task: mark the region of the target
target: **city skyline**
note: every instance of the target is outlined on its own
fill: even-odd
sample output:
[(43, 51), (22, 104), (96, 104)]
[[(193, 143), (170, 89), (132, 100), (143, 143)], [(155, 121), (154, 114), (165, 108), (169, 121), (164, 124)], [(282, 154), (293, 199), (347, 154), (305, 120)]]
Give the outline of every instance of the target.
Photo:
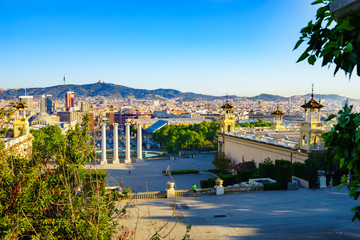
[(318, 5), (312, 6), (309, 0), (280, 1), (260, 0), (255, 1), (209, 0), (195, 1), (155, 1), (151, 2), (141, 1), (122, 2), (114, 1), (99, 2), (95, 1), (31, 1), (0, 1), (0, 50), (3, 56), (0, 60), (0, 76), (1, 88), (43, 87), (61, 85), (66, 73), (66, 84), (86, 84), (101, 81), (142, 89), (156, 89), (161, 88), (219, 96), (225, 95), (254, 96), (264, 93), (284, 96), (303, 95), (311, 92), (311, 84), (315, 83), (315, 94), (335, 94), (358, 99), (359, 77), (354, 74), (350, 82), (341, 71), (334, 78), (332, 70), (317, 64), (311, 66), (304, 62), (295, 64), (302, 50), (291, 51), (300, 35), (300, 31), (315, 15)]

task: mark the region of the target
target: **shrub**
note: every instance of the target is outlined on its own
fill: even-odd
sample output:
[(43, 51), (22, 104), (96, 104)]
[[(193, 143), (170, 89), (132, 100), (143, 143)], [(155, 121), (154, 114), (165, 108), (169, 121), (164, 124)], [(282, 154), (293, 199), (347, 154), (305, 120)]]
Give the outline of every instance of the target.
[(213, 188), (216, 184), (215, 183), (216, 178), (209, 178), (208, 181), (208, 186), (209, 188)]
[(264, 185), (264, 191), (277, 190), (284, 190), (287, 188), (284, 188), (284, 185), (280, 183), (276, 182), (277, 183), (266, 183), (262, 184)]
[(83, 178), (83, 191), (85, 196), (92, 196), (95, 191), (93, 190), (99, 189), (101, 194), (105, 194), (106, 178), (107, 173), (106, 170), (86, 170), (84, 175)]
[(219, 152), (215, 154), (215, 157), (213, 161), (212, 162), (213, 164), (216, 168), (216, 170), (223, 171), (227, 171), (230, 167), (233, 161), (232, 160), (232, 159), (223, 152)]
[(264, 178), (269, 178), (274, 179), (275, 173), (275, 165), (272, 163), (259, 163), (259, 177)]
[(303, 163), (293, 163), (292, 168), (292, 172), (294, 177), (295, 176), (303, 179), (305, 176), (305, 164)]
[(129, 186), (128, 188), (124, 188), (122, 189), (122, 193), (125, 194), (126, 197), (129, 193), (132, 193), (132, 190)]
[(220, 177), (223, 181), (223, 185), (226, 186), (233, 185), (235, 184), (237, 179), (235, 175), (229, 174), (225, 174), (227, 175), (220, 175)]
[(284, 160), (276, 160), (275, 163), (275, 180), (282, 184), (287, 185), (287, 184), (291, 179), (290, 167), (291, 167), (290, 161)]
[(209, 181), (207, 180), (201, 180), (200, 183), (201, 188), (209, 188), (209, 183), (208, 185)]
[(171, 171), (172, 176), (173, 175), (188, 174), (198, 174), (199, 172), (199, 170), (175, 170)]
[(237, 181), (240, 182), (244, 182), (248, 181), (251, 177), (252, 175), (252, 171), (250, 170), (238, 170), (237, 173)]

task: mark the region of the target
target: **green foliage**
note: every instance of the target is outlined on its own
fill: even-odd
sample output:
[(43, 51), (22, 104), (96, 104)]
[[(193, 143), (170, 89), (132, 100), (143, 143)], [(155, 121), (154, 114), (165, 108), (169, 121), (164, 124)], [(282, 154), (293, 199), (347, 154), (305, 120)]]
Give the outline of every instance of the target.
[(252, 175), (252, 171), (250, 170), (238, 170), (237, 173), (237, 182), (244, 182), (248, 181), (251, 177)]
[(217, 170), (222, 171), (227, 171), (230, 167), (232, 163), (232, 159), (229, 157), (223, 152), (219, 152), (215, 154), (215, 157), (212, 163), (216, 168)]
[(200, 187), (203, 188), (210, 188), (209, 183), (208, 185), (209, 181), (207, 180), (201, 180), (200, 183)]
[(274, 164), (270, 163), (259, 163), (259, 177), (262, 178), (269, 178), (274, 179), (275, 173), (275, 168)]
[(284, 190), (287, 189), (283, 187), (287, 185), (284, 185), (284, 184), (277, 182), (273, 183), (266, 183), (262, 184), (264, 185), (264, 191), (277, 190)]
[(129, 193), (132, 193), (132, 190), (129, 186), (128, 188), (124, 188), (122, 189), (122, 193), (125, 194), (126, 197)]
[(290, 183), (291, 177), (291, 172), (290, 174), (291, 168), (290, 168), (291, 166), (290, 161), (284, 160), (275, 160), (275, 180), (280, 183), (286, 186), (289, 181)]
[(226, 186), (233, 185), (237, 183), (237, 176), (230, 174), (226, 174), (224, 175), (220, 175), (220, 177), (223, 181), (223, 185)]
[(152, 137), (154, 140), (162, 144), (166, 148), (169, 153), (178, 153), (179, 150), (186, 149), (200, 149), (204, 148), (208, 151), (211, 147), (213, 148), (217, 143), (217, 139), (216, 132), (219, 130), (220, 126), (217, 122), (208, 122), (204, 121), (200, 124), (184, 125), (167, 125), (160, 129), (155, 132)]
[(272, 125), (272, 123), (263, 121), (262, 119), (258, 119), (258, 121), (249, 123), (250, 122), (236, 124), (237, 127), (271, 127)]
[[(337, 124), (333, 126), (332, 130), (322, 135), (325, 142), (325, 146), (328, 147), (328, 152), (334, 152), (335, 154), (333, 160), (339, 161), (339, 166), (341, 170), (351, 171), (354, 179), (347, 179), (346, 175), (343, 176), (342, 182), (339, 186), (339, 188), (346, 186), (350, 190), (349, 195), (357, 200), (360, 195), (359, 185), (360, 186), (360, 137), (360, 113), (353, 113), (352, 110), (353, 106), (350, 106), (346, 103), (342, 110), (338, 111)], [(356, 206), (351, 210), (354, 212), (353, 221), (358, 220), (360, 221), (360, 206)], [(336, 116), (331, 116), (327, 119), (330, 120)]]
[(341, 68), (351, 78), (352, 71), (357, 65), (357, 75), (360, 75), (360, 69), (359, 65), (360, 61), (360, 16), (354, 14), (343, 19), (336, 19), (330, 11), (329, 3), (333, 0), (317, 0), (312, 3), (313, 5), (318, 4), (324, 4), (317, 11), (315, 21), (310, 21), (307, 26), (301, 29), (301, 37), (293, 49), (297, 49), (305, 40), (308, 46), (299, 58), (298, 62), (307, 59), (309, 64), (313, 65), (318, 59), (322, 59), (322, 66), (331, 65), (329, 64), (334, 63), (336, 67), (334, 72), (334, 76)]
[(316, 182), (318, 181), (317, 176), (317, 171), (320, 170), (329, 170), (330, 168), (329, 164), (326, 161), (326, 156), (324, 153), (320, 153), (312, 152), (314, 153), (309, 153), (309, 157), (305, 162), (305, 171), (304, 176), (305, 180), (309, 181), (310, 188), (315, 188), (316, 186)]
[[(198, 174), (199, 172), (199, 170), (172, 170), (171, 173), (171, 175), (175, 175), (186, 174)], [(162, 171), (162, 173), (165, 173), (165, 171)]]
[[(99, 191), (101, 195), (105, 195), (106, 178), (107, 174), (106, 170), (86, 170), (83, 175), (83, 181), (83, 190), (84, 196), (91, 197)], [(96, 191), (93, 190), (96, 189)]]
[(293, 163), (292, 168), (293, 168), (292, 173), (293, 171), (293, 176), (294, 176), (304, 179), (305, 177), (305, 164), (303, 163)]
[[(73, 130), (66, 136), (62, 136), (59, 128), (55, 126), (50, 126), (37, 131), (31, 131), (35, 138), (33, 142), (33, 156), (22, 158), (4, 154), (3, 144), (0, 150), (0, 239), (110, 239), (116, 225), (116, 221), (112, 217), (116, 211), (113, 203), (104, 192), (105, 177), (103, 172), (88, 171), (83, 168), (83, 164), (92, 160), (92, 150), (87, 129), (86, 116), (82, 125)], [(48, 165), (49, 160), (56, 160), (58, 164)], [(73, 144), (79, 147), (78, 151), (72, 152)]]

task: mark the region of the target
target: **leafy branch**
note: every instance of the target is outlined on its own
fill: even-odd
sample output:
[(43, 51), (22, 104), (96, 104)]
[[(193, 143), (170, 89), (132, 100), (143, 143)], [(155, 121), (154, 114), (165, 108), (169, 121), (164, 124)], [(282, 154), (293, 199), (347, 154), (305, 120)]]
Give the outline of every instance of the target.
[(316, 13), (315, 21), (311, 20), (306, 27), (302, 28), (300, 32), (301, 36), (294, 48), (295, 51), (303, 42), (307, 42), (308, 46), (296, 62), (300, 62), (306, 59), (310, 65), (314, 65), (317, 60), (322, 59), (322, 67), (334, 63), (335, 65), (334, 76), (341, 68), (345, 73), (345, 75), (349, 74), (350, 79), (355, 66), (357, 66), (357, 75), (360, 76), (360, 15), (355, 15), (349, 16), (343, 19), (337, 19), (330, 11), (329, 4), (334, 0), (317, 0), (312, 3), (312, 5), (322, 4), (325, 6), (319, 7)]

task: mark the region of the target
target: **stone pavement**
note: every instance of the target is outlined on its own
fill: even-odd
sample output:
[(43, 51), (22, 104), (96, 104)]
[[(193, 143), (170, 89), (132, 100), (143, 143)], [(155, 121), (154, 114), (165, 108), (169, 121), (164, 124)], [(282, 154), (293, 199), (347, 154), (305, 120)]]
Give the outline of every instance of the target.
[[(125, 188), (130, 187), (135, 192), (158, 191), (164, 191), (166, 188), (166, 183), (172, 179), (168, 176), (166, 176), (161, 172), (169, 166), (171, 170), (185, 170), (190, 169), (199, 170), (206, 170), (214, 168), (212, 161), (214, 158), (214, 154), (201, 154), (199, 155), (195, 155), (195, 158), (175, 158), (175, 160), (155, 159), (147, 160), (143, 163), (119, 164), (115, 165), (111, 164), (101, 165), (88, 165), (87, 168), (105, 169), (110, 174), (107, 180), (108, 186), (118, 186), (122, 181)], [(200, 174), (174, 175), (173, 178), (176, 184), (176, 188), (183, 190), (190, 189), (194, 183), (200, 188), (200, 181), (214, 176), (213, 174), (206, 172), (200, 172)]]
[[(147, 239), (155, 233), (155, 229), (159, 229), (166, 224), (160, 232), (161, 236), (168, 236), (164, 239), (182, 239), (185, 233), (186, 225), (191, 224), (192, 228), (190, 233), (191, 239), (241, 239), (245, 240), (268, 239), (344, 239), (352, 240), (360, 239), (360, 222), (351, 222), (353, 213), (349, 210), (360, 202), (349, 198), (345, 190), (337, 192), (335, 187), (331, 189), (317, 190), (301, 189), (293, 191), (276, 191), (241, 193), (230, 193), (219, 196), (213, 195), (209, 196), (187, 197), (172, 199), (135, 200), (130, 203), (127, 214), (119, 223), (118, 229), (124, 228), (130, 231), (136, 229), (135, 239)], [(175, 204), (176, 208), (174, 212), (169, 204)], [(125, 202), (119, 204), (124, 207)]]

